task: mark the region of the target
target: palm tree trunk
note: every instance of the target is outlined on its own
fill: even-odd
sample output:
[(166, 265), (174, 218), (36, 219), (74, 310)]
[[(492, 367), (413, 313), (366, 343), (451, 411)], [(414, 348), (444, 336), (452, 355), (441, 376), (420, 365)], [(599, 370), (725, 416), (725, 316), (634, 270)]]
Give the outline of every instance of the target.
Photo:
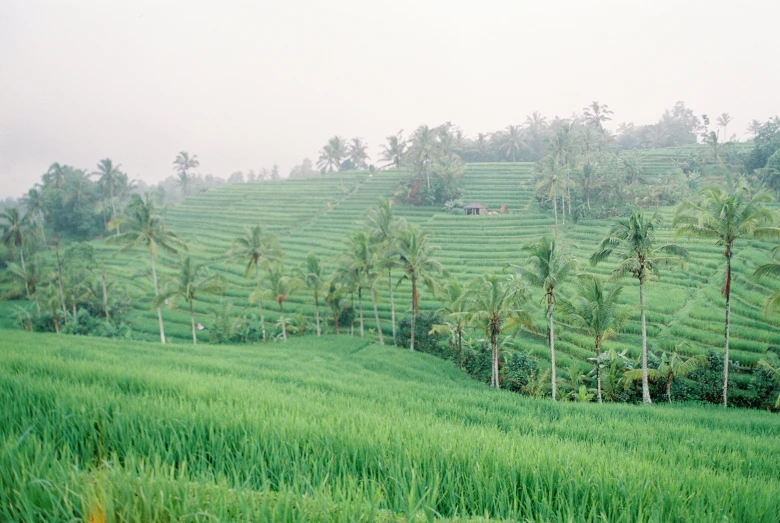
[(57, 267), (58, 277), (58, 283), (60, 298), (61, 305), (65, 321), (67, 321), (67, 311), (65, 303), (64, 295), (63, 282), (60, 259), (59, 254), (58, 244), (58, 240), (55, 244), (55, 250)]
[(642, 338), (642, 380), (643, 402), (645, 404), (651, 404), (652, 402), (649, 389), (648, 368), (647, 357), (647, 342), (646, 319), (646, 315), (644, 297), (644, 283), (641, 277), (639, 281), (640, 301), (641, 330)]
[(491, 381), (491, 386), (497, 389), (501, 388), (500, 387), (499, 382), (499, 368), (498, 361), (499, 363), (498, 352), (497, 336), (495, 333), (491, 333), (491, 346), (492, 350), (491, 361), (492, 366)]
[[(150, 250), (151, 263), (155, 295), (157, 298), (159, 295), (158, 283), (155, 259)], [(157, 311), (160, 334), (161, 344), (165, 344), (166, 342), (164, 330), (164, 326), (161, 311), (161, 307), (157, 306)]]
[(354, 336), (354, 292), (350, 292), (351, 302), (351, 308), (352, 310), (350, 328), (350, 336)]
[(597, 389), (597, 399), (599, 404), (603, 403), (602, 394), (601, 380), (600, 365), (601, 367), (600, 356), (601, 352), (599, 343), (597, 341), (596, 346), (596, 367)]
[(110, 321), (108, 306), (107, 286), (106, 283), (105, 270), (104, 261), (101, 261), (101, 280), (103, 299), (103, 305), (105, 317), (107, 322)]
[(411, 279), (412, 281), (412, 312), (411, 323), (410, 346), (410, 350), (414, 352), (415, 332), (416, 323), (417, 301), (416, 299), (417, 295), (416, 277), (414, 274)]
[(389, 287), (389, 292), (391, 311), (392, 334), (393, 338), (393, 345), (397, 347), (396, 329), (396, 325), (394, 303), (393, 292), (392, 277), (392, 273), (391, 269), (388, 269)]
[(20, 247), (20, 258), (22, 271), (24, 275), (26, 295), (29, 301), (30, 298), (31, 300), (31, 296), (29, 288), (29, 279), (26, 270), (26, 266), (23, 253), (23, 247)]
[(667, 396), (669, 404), (673, 403), (672, 402), (671, 397), (671, 387), (673, 379), (673, 377), (669, 379), (668, 379), (666, 384), (666, 388)]
[(557, 199), (557, 192), (554, 187), (553, 190), (553, 198), (554, 208), (555, 224), (556, 230), (557, 232), (558, 224), (558, 220)]
[(283, 333), (283, 340), (287, 342), (287, 337), (286, 326), (283, 307), (283, 302), (279, 301), (280, 311), (280, 317)]
[(727, 267), (725, 289), (726, 304), (725, 327), (725, 340), (723, 366), (724, 371), (723, 376), (723, 406), (728, 407), (728, 389), (729, 367), (729, 348), (730, 326), (730, 296), (731, 274), (731, 246), (729, 245), (726, 252)]
[(359, 312), (360, 334), (360, 338), (364, 338), (364, 320), (362, 302), (362, 287), (359, 287), (358, 290)]
[(41, 219), (38, 223), (44, 245), (45, 247), (46, 245), (46, 240), (45, 231), (43, 223), (43, 219)]
[(548, 303), (548, 316), (550, 336), (551, 364), (551, 389), (553, 401), (557, 401), (556, 370), (555, 354), (554, 335), (554, 323), (553, 319), (554, 307), (552, 303)]
[(191, 324), (192, 334), (193, 344), (196, 345), (197, 343), (196, 330), (194, 318), (193, 302), (194, 301), (190, 300), (189, 305), (191, 316)]
[(384, 341), (383, 336), (380, 319), (378, 313), (377, 303), (373, 287), (373, 283), (372, 281), (370, 290), (372, 301), (374, 314), (377, 327), (377, 331), (379, 339), (380, 344), (384, 345)]
[(462, 352), (462, 334), (463, 330), (459, 325), (458, 330), (458, 364), (459, 368), (463, 369)]
[(257, 280), (258, 294), (258, 303), (262, 336), (262, 340), (266, 342), (266, 332), (264, 318), (264, 312), (262, 303), (261, 288), (261, 282), (259, 273), (259, 269), (257, 265), (255, 265), (256, 276)]
[(320, 317), (319, 306), (318, 293), (316, 288), (314, 292), (315, 304), (316, 326), (317, 337), (321, 335)]

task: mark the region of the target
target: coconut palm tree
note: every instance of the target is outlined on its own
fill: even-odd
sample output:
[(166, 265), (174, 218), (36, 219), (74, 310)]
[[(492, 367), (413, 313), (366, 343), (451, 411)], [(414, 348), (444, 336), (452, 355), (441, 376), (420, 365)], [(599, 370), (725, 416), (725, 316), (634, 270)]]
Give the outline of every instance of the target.
[[(752, 277), (754, 280), (759, 281), (766, 277), (780, 277), (780, 262), (772, 262), (759, 266), (755, 271)], [(776, 311), (780, 310), (780, 290), (777, 290), (768, 295), (763, 305), (763, 311), (768, 316)], [(776, 256), (780, 253), (780, 246), (773, 248), (773, 255)]]
[(196, 155), (189, 156), (191, 155), (186, 151), (180, 151), (173, 162), (173, 169), (177, 172), (178, 178), (178, 182), (182, 189), (182, 195), (186, 197), (188, 195), (191, 179), (189, 175), (189, 170), (199, 167), (199, 161)]
[(524, 144), (521, 127), (517, 125), (511, 125), (506, 128), (506, 131), (504, 145), (504, 151), (507, 158), (511, 158), (512, 162), (516, 162), (516, 153), (520, 151), (523, 148)]
[(360, 137), (356, 137), (349, 141), (347, 148), (347, 153), (349, 158), (356, 169), (367, 169), (368, 167), (367, 162), (370, 158), (367, 153), (368, 145)]
[[(243, 235), (234, 239), (231, 249), (227, 253), (227, 257), (232, 260), (245, 265), (245, 278), (254, 275), (257, 290), (261, 290), (263, 273), (268, 270), (270, 264), (278, 262), (283, 255), (277, 239), (274, 235), (267, 234), (261, 225), (257, 225), (250, 228), (246, 227)], [(263, 306), (261, 297), (262, 293), (254, 293), (258, 303), (262, 335), (264, 342), (266, 339), (265, 320)]]
[[(536, 190), (542, 192), (545, 196), (553, 201), (556, 231), (558, 226), (558, 195), (562, 192), (561, 189), (564, 179), (561, 169), (553, 156), (547, 156), (537, 164), (538, 174), (538, 180), (536, 186)], [(565, 223), (565, 214), (564, 216), (564, 225)]]
[(720, 127), (724, 130), (724, 134), (723, 143), (728, 142), (728, 136), (727, 131), (728, 125), (734, 120), (729, 113), (725, 112), (718, 116), (716, 120), (718, 127)]
[(42, 241), (45, 246), (47, 242), (44, 227), (46, 206), (44, 198), (43, 191), (39, 189), (39, 185), (29, 190), (27, 194), (22, 197), (22, 201), (25, 207), (25, 216), (34, 222), (38, 225)]
[(336, 334), (340, 334), (340, 330), (339, 319), (346, 310), (349, 305), (345, 295), (348, 293), (348, 289), (344, 286), (337, 285), (335, 281), (332, 279), (326, 282), (325, 287), (325, 292), (324, 301), (327, 307), (330, 312), (334, 328)]
[[(663, 353), (658, 369), (649, 369), (649, 378), (652, 380), (660, 379), (664, 380), (668, 402), (672, 404), (671, 393), (671, 388), (674, 380), (678, 377), (683, 377), (687, 376), (703, 364), (704, 358), (700, 356), (695, 356), (686, 358), (675, 352), (669, 354)], [(622, 379), (627, 390), (631, 383), (642, 379), (641, 369), (632, 369), (624, 373)]]
[(397, 249), (404, 275), (402, 279), (409, 279), (412, 287), (412, 305), (410, 350), (414, 351), (415, 331), (419, 302), (418, 282), (422, 282), (430, 289), (434, 289), (435, 283), (434, 276), (444, 271), (442, 265), (431, 256), (438, 247), (430, 243), (428, 233), (408, 224), (406, 229), (401, 231), (398, 236)]
[(647, 359), (647, 336), (644, 291), (648, 279), (653, 276), (660, 276), (660, 265), (689, 258), (687, 250), (673, 243), (656, 245), (656, 229), (662, 221), (658, 215), (653, 215), (650, 219), (646, 219), (642, 211), (637, 209), (627, 218), (617, 220), (610, 230), (607, 237), (600, 242), (596, 252), (591, 255), (590, 262), (593, 267), (614, 255), (620, 261), (613, 273), (614, 278), (632, 276), (639, 281), (639, 298), (642, 339), (642, 378), (643, 402), (647, 404), (652, 403), (649, 391)]
[(752, 238), (780, 238), (780, 228), (774, 226), (775, 220), (774, 213), (765, 205), (772, 200), (770, 193), (763, 191), (754, 192), (745, 185), (741, 185), (730, 193), (718, 187), (711, 186), (703, 188), (698, 201), (688, 201), (681, 203), (677, 210), (673, 223), (678, 235), (714, 239), (717, 245), (724, 247), (723, 255), (726, 261), (726, 271), (722, 289), (722, 293), (726, 301), (725, 326), (723, 400), (724, 407), (728, 406), (729, 349), (732, 270), (732, 261), (736, 241)]
[[(382, 329), (378, 313), (377, 302), (378, 294), (375, 287), (376, 272), (375, 270), (378, 259), (378, 253), (370, 232), (365, 230), (360, 230), (352, 233), (347, 240), (347, 250), (345, 254), (344, 263), (350, 271), (355, 271), (359, 273), (358, 286), (359, 301), (362, 309), (362, 290), (365, 285), (371, 296), (374, 313), (380, 344), (384, 344)], [(363, 326), (361, 313), (361, 338), (363, 335)]]
[[(26, 216), (22, 216), (17, 207), (10, 207), (0, 214), (0, 219), (4, 219), (6, 223), (0, 225), (2, 232), (1, 238), (3, 243), (9, 251), (18, 250), (22, 272), (27, 273), (24, 255), (24, 250), (30, 239), (34, 238), (34, 233), (29, 227), (29, 223)], [(26, 284), (26, 294), (29, 299), (30, 296), (30, 289)]]
[(602, 123), (610, 120), (613, 113), (606, 104), (600, 104), (594, 100), (591, 104), (583, 109), (583, 116), (587, 124), (603, 131)]
[(183, 299), (187, 302), (191, 318), (191, 327), (193, 344), (197, 344), (196, 327), (194, 311), (194, 301), (199, 295), (208, 294), (221, 294), (224, 290), (224, 281), (218, 276), (207, 276), (205, 264), (193, 264), (191, 257), (187, 256), (183, 261), (179, 275), (155, 300), (155, 305), (159, 307), (166, 303), (173, 307), (177, 298)]
[(424, 124), (416, 129), (411, 138), (411, 143), (407, 153), (407, 157), (411, 164), (413, 169), (418, 173), (425, 175), (428, 193), (431, 188), (430, 181), (430, 167), (437, 155), (438, 148), (437, 131)]
[(469, 295), (466, 288), (461, 285), (460, 281), (456, 278), (451, 278), (437, 291), (437, 297), (445, 305), (435, 312), (435, 316), (443, 316), (449, 320), (447, 323), (434, 325), (430, 333), (446, 334), (450, 334), (456, 337), (456, 344), (458, 355), (458, 366), (462, 368), (463, 364), (463, 357), (462, 341), (464, 332), (468, 322), (470, 311)]
[(402, 130), (395, 135), (389, 136), (387, 138), (387, 145), (382, 145), (383, 150), (382, 153), (381, 160), (387, 162), (383, 167), (389, 167), (391, 166), (397, 169), (400, 167), (408, 148), (408, 142), (404, 139)]
[(54, 162), (43, 176), (44, 186), (45, 187), (52, 185), (58, 189), (60, 189), (64, 186), (65, 176), (70, 169), (69, 166), (64, 166), (56, 162)]
[(317, 337), (321, 335), (320, 315), (319, 306), (319, 295), (325, 284), (325, 280), (324, 271), (319, 257), (316, 254), (309, 252), (303, 265), (299, 268), (298, 273), (299, 278), (307, 288), (312, 291), (315, 303), (316, 327), (316, 331)]
[(755, 138), (758, 134), (763, 124), (758, 120), (757, 119), (753, 119), (749, 124), (747, 130), (748, 134), (749, 133)]
[(585, 162), (582, 166), (575, 174), (575, 181), (585, 198), (588, 210), (591, 210), (590, 196), (593, 191), (601, 187), (605, 183), (599, 172), (596, 164), (591, 162)]
[(275, 263), (268, 266), (267, 275), (263, 282), (265, 288), (254, 292), (261, 295), (252, 297), (253, 300), (265, 297), (272, 299), (279, 305), (280, 311), (280, 323), (282, 330), (283, 340), (287, 342), (287, 331), (284, 310), (284, 304), (297, 289), (297, 281), (286, 274), (284, 266), (280, 263)]
[(470, 298), (469, 303), (470, 308), (469, 323), (473, 326), (485, 332), (491, 344), (492, 360), (491, 387), (500, 388), (499, 375), (499, 335), (506, 330), (519, 328), (524, 326), (532, 329), (532, 314), (522, 306), (528, 301), (528, 291), (519, 277), (490, 274), (486, 276), (481, 276), (475, 281), (471, 283), (469, 291)]
[(392, 272), (394, 268), (400, 267), (400, 261), (397, 252), (397, 238), (399, 233), (407, 227), (406, 221), (394, 217), (392, 202), (387, 199), (380, 199), (378, 207), (370, 210), (366, 216), (367, 227), (371, 234), (372, 241), (377, 247), (379, 258), (377, 264), (379, 268), (387, 270), (388, 275), (389, 297), (391, 313), (393, 344), (397, 344)]
[[(110, 199), (112, 212), (112, 220), (117, 214), (115, 194), (118, 192), (119, 184), (119, 179), (122, 173), (119, 169), (122, 165), (112, 163), (112, 159), (106, 158), (100, 161), (97, 166), (97, 170), (91, 174), (98, 177), (98, 184), (103, 187), (104, 194), (108, 195)], [(119, 234), (120, 230), (117, 222), (116, 233)]]
[(347, 144), (345, 140), (338, 136), (331, 137), (321, 151), (317, 164), (318, 168), (324, 171), (330, 172), (339, 170), (344, 159), (348, 157)]
[(601, 279), (591, 275), (580, 275), (577, 295), (568, 301), (562, 300), (559, 305), (561, 311), (566, 319), (573, 327), (581, 330), (593, 338), (597, 362), (596, 367), (597, 395), (598, 402), (602, 403), (602, 389), (599, 359), (601, 355), (604, 341), (615, 336), (627, 318), (627, 312), (618, 306), (617, 301), (623, 287), (616, 284), (608, 288)]
[(558, 241), (553, 238), (544, 237), (536, 242), (525, 246), (524, 249), (529, 255), (526, 267), (516, 267), (527, 282), (534, 286), (541, 287), (544, 292), (544, 300), (547, 306), (548, 333), (551, 355), (551, 366), (552, 394), (553, 400), (557, 400), (556, 391), (556, 370), (554, 324), (554, 315), (557, 287), (563, 283), (576, 267), (574, 260), (569, 256)]
[[(126, 231), (105, 240), (109, 243), (124, 244), (119, 253), (131, 249), (141, 247), (148, 249), (150, 257), (155, 295), (155, 299), (160, 296), (156, 266), (156, 260), (161, 250), (170, 254), (177, 254), (182, 250), (187, 250), (185, 243), (177, 237), (175, 233), (167, 228), (164, 223), (162, 212), (156, 208), (150, 195), (147, 193), (145, 200), (134, 194), (126, 211), (125, 223), (127, 227)], [(165, 336), (161, 308), (158, 304), (157, 309), (161, 343), (165, 345)]]

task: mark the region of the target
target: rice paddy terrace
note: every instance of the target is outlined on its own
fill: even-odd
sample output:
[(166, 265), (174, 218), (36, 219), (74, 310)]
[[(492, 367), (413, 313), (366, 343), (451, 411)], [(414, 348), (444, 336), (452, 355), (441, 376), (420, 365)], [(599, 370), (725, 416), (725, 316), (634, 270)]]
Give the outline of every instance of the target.
[[(255, 310), (246, 300), (253, 284), (245, 279), (241, 264), (226, 262), (224, 254), (246, 226), (261, 224), (278, 236), (285, 252), (285, 266), (292, 268), (301, 264), (309, 251), (319, 254), (326, 263), (339, 255), (349, 232), (360, 227), (363, 216), (382, 197), (390, 197), (404, 175), (400, 171), (384, 171), (371, 175), (359, 172), (336, 173), (306, 180), (227, 185), (188, 199), (168, 212), (165, 222), (189, 244), (191, 255), (228, 279), (227, 298), (206, 296), (195, 303), (198, 320), (205, 322), (222, 299), (233, 303), (234, 311)], [(553, 230), (553, 213), (540, 211), (532, 191), (532, 164), (499, 163), (491, 164), (468, 164), (462, 183), (465, 201), (479, 200), (494, 210), (505, 204), (510, 213), (491, 216), (465, 216), (446, 213), (439, 208), (395, 206), (396, 214), (430, 232), (439, 248), (435, 255), (452, 275), (465, 281), (479, 274), (502, 271), (508, 264), (523, 264), (525, 257), (522, 246)], [(690, 250), (691, 260), (684, 266), (663, 267), (661, 278), (649, 285), (647, 295), (649, 345), (652, 351), (671, 348), (688, 339), (687, 352), (702, 353), (722, 345), (724, 299), (719, 295), (725, 266), (720, 248), (713, 243), (683, 238), (676, 240)], [(753, 365), (770, 346), (780, 346), (780, 319), (763, 316), (759, 307), (773, 283), (752, 284), (747, 277), (757, 265), (768, 261), (772, 245), (757, 240), (737, 243), (732, 306), (732, 358), (741, 364)], [(133, 281), (135, 330), (157, 337), (156, 315), (150, 308), (152, 289), (148, 273), (148, 252), (138, 251), (107, 259), (111, 273)], [(562, 233), (584, 270), (608, 276), (613, 266), (608, 263), (591, 268), (586, 261), (611, 224), (610, 220), (585, 220), (575, 224), (568, 219)], [(560, 366), (577, 365), (592, 355), (590, 340), (563, 326), (559, 331)], [(539, 334), (523, 333), (515, 345), (544, 360), (549, 358), (544, 335), (544, 316), (540, 306), (538, 316)], [(638, 356), (640, 344), (637, 306), (635, 315), (619, 337), (606, 345)], [(185, 342), (189, 336), (189, 316), (182, 311), (164, 311), (167, 335)], [(313, 298), (302, 289), (291, 297), (285, 309), (314, 315)], [(379, 311), (386, 334), (391, 329), (386, 277), (379, 282), (381, 297)], [(396, 307), (402, 314), (410, 308), (410, 290), (405, 282), (395, 289)], [(638, 291), (634, 281), (627, 280), (622, 299), (629, 305), (638, 306)], [(440, 304), (424, 291), (420, 309), (435, 310)], [(163, 274), (174, 275), (177, 260), (163, 257)], [(654, 162), (659, 173), (672, 163), (668, 156)], [(659, 233), (659, 241), (674, 241), (673, 232), (665, 228)], [(669, 225), (674, 208), (661, 208), (657, 210)], [(276, 303), (264, 303), (270, 321), (275, 316)], [(96, 244), (108, 254), (112, 248)], [(735, 374), (734, 380), (738, 386), (741, 375)], [(367, 327), (374, 328), (374, 322), (367, 319)]]

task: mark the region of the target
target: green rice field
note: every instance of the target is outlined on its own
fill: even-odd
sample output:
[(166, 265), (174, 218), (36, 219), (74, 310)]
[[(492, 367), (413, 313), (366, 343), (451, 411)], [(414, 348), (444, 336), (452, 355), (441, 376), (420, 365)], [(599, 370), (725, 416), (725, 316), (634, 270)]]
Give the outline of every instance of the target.
[(476, 383), (447, 361), (346, 336), (294, 338), (288, 342), (237, 346), (165, 345), (5, 330), (0, 337), (0, 521), (170, 522), (175, 521), (458, 521), (777, 522), (780, 518), (780, 417), (766, 412), (724, 409), (714, 406), (657, 406), (651, 409), (621, 404), (576, 404), (534, 400)]

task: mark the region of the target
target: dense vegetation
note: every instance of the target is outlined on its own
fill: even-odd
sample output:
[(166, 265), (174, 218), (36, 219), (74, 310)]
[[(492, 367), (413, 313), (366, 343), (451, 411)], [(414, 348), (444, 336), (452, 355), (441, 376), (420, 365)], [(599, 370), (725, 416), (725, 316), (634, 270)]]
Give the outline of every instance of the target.
[(8, 332), (0, 341), (0, 519), (14, 521), (170, 521), (174, 520), (423, 521), (438, 517), (534, 521), (778, 521), (780, 419), (768, 413), (690, 406), (644, 410), (619, 405), (603, 406), (541, 402), (487, 389), (438, 359), (340, 335), (250, 346), (188, 347)]

